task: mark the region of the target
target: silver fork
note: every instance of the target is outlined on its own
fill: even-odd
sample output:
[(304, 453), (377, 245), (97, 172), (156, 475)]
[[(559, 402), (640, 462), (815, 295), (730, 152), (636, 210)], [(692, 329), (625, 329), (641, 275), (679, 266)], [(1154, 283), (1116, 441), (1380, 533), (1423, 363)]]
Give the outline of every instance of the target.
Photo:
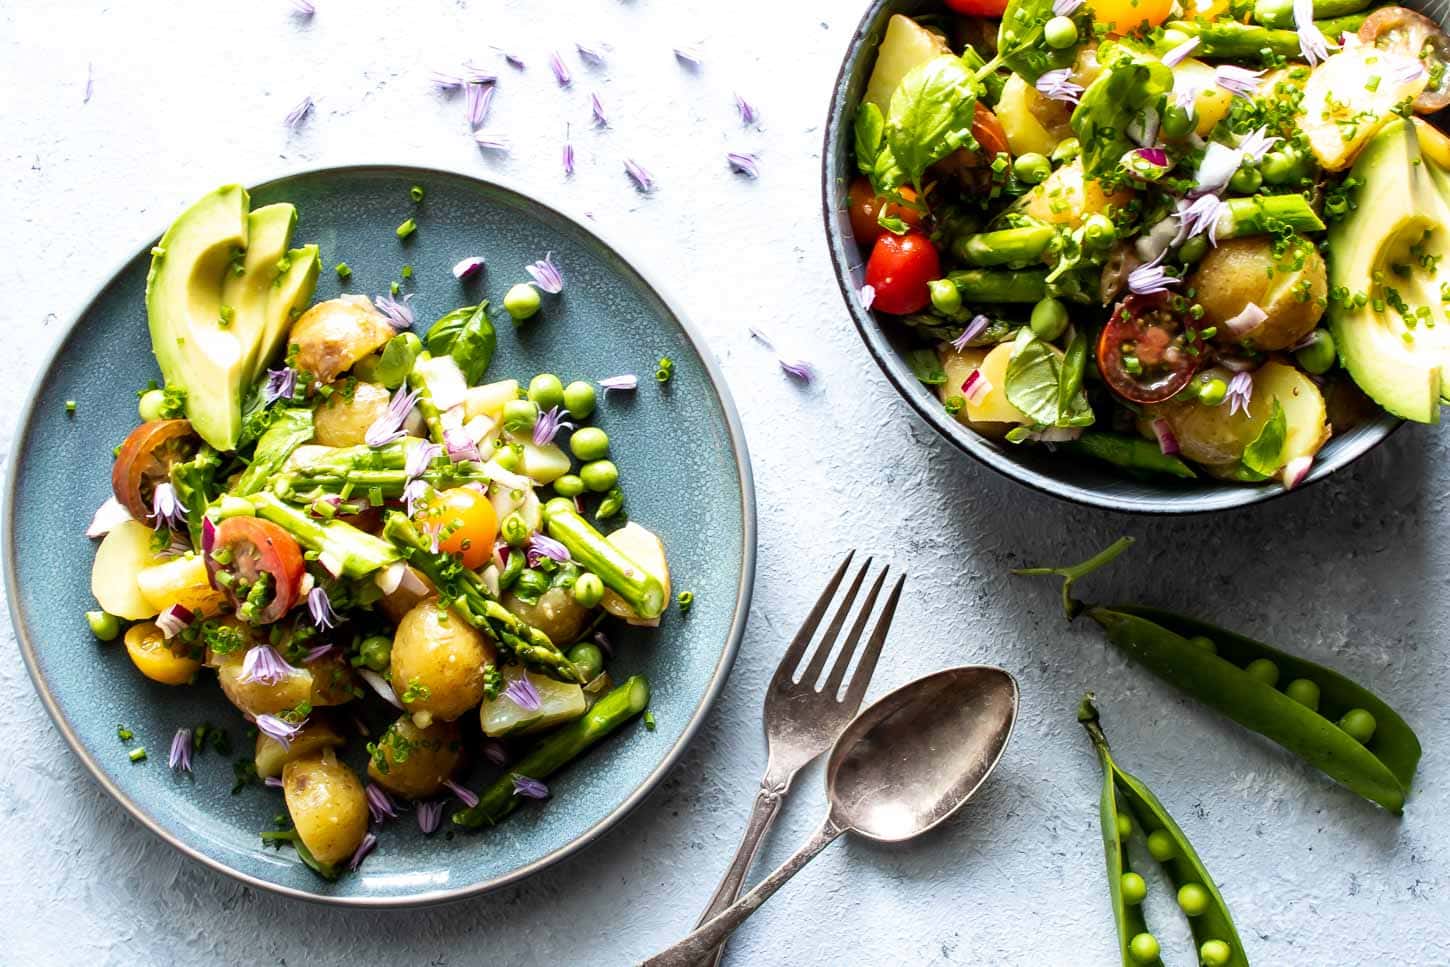
[[(764, 721), (768, 745), (768, 762), (745, 833), (731, 863), (697, 926), (715, 917), (736, 900), (765, 834), (773, 823), (796, 772), (829, 748), (859, 709), (882, 651), (906, 577), (903, 573), (891, 591), (849, 681), (845, 678), (888, 573), (888, 566), (877, 576), (821, 689), (816, 687), (872, 562), (868, 557), (854, 578), (803, 672), (796, 677), (816, 630), (829, 607), (855, 553), (854, 549), (842, 561), (785, 653), (769, 685), (764, 702)], [(718, 965), (724, 953), (723, 943), (704, 964)]]

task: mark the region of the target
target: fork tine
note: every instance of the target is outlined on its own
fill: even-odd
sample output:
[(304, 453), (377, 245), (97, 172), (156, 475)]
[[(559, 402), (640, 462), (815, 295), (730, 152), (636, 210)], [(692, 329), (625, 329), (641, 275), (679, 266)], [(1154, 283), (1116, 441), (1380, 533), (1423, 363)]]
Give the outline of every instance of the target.
[(856, 649), (862, 637), (866, 624), (870, 617), (878, 596), (889, 572), (889, 566), (880, 572), (859, 612), (848, 638), (842, 647), (822, 691), (833, 699), (836, 697)]
[(851, 549), (837, 569), (790, 644), (777, 669), (772, 681), (772, 686), (778, 685), (785, 681), (789, 681), (800, 661), (854, 556), (855, 550)]
[(813, 688), (820, 676), (841, 629), (855, 600), (871, 564), (872, 559), (868, 557), (852, 582), (821, 639), (807, 667), (797, 681)]
[(842, 702), (854, 710), (859, 707), (868, 687), (884, 645), (906, 578), (904, 572), (896, 583), (884, 606), (872, 635), (850, 682)]

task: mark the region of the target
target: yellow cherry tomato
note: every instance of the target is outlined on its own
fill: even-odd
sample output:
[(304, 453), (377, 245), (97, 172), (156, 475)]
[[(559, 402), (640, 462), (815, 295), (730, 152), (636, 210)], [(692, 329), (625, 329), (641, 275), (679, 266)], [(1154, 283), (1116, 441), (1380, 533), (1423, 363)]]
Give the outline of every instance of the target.
[(470, 569), (479, 569), (490, 559), (498, 530), (497, 514), (486, 496), (471, 488), (462, 487), (443, 491), (429, 499), (427, 506), (422, 508), (417, 515), (420, 524), (430, 532), (436, 531), (439, 536), (439, 547), (441, 551), (460, 555), (464, 566)]
[(1157, 26), (1167, 19), (1173, 6), (1173, 0), (1087, 0), (1087, 5), (1098, 22), (1108, 25), (1111, 33), (1121, 35), (1139, 29), (1146, 22), (1149, 27)]
[(151, 680), (168, 685), (180, 685), (189, 683), (201, 665), (201, 661), (190, 656), (185, 650), (188, 646), (177, 640), (175, 651), (156, 623), (147, 621), (132, 626), (125, 634), (124, 641), (129, 657), (141, 673)]

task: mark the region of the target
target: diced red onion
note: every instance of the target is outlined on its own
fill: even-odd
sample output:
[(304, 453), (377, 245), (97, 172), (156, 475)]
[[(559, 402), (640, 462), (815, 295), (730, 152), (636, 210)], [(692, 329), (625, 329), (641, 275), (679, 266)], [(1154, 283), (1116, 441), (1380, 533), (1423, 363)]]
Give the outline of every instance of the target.
[(1239, 313), (1223, 322), (1223, 328), (1233, 335), (1241, 335), (1256, 328), (1268, 319), (1267, 313), (1255, 303), (1249, 301)]
[(510, 700), (520, 708), (527, 711), (538, 711), (542, 706), (542, 700), (536, 688), (525, 673), (515, 679), (503, 690), (502, 695)]
[(112, 495), (106, 499), (98, 508), (85, 532), (86, 536), (90, 538), (102, 537), (123, 522), (133, 520), (129, 511)]
[(192, 611), (179, 604), (173, 604), (161, 612), (155, 619), (155, 623), (162, 632), (165, 639), (173, 638), (191, 624), (194, 619), (194, 615)]
[(992, 389), (992, 384), (982, 373), (980, 369), (974, 369), (964, 381), (961, 388), (966, 402), (973, 404), (980, 403)]
[(381, 697), (391, 705), (401, 710), (404, 707), (387, 681), (378, 673), (366, 668), (359, 668), (358, 673), (371, 688)]
[(471, 256), (461, 260), (453, 266), (452, 272), (457, 280), (465, 280), (479, 273), (485, 266), (485, 259), (480, 256)]
[(450, 779), (444, 781), (443, 785), (449, 789), (453, 794), (457, 798), (468, 808), (472, 808), (478, 805), (479, 797), (472, 791), (456, 783)]
[(1309, 472), (1313, 462), (1313, 456), (1303, 456), (1294, 458), (1287, 462), (1282, 472), (1283, 483), (1286, 490), (1292, 489), (1301, 483)]
[(1158, 443), (1161, 452), (1165, 455), (1175, 455), (1180, 452), (1178, 442), (1172, 431), (1171, 427), (1166, 419), (1160, 417), (1152, 420), (1152, 428)]
[(375, 583), (385, 595), (391, 595), (398, 589), (408, 568), (406, 562), (396, 561), (377, 572), (374, 579)]

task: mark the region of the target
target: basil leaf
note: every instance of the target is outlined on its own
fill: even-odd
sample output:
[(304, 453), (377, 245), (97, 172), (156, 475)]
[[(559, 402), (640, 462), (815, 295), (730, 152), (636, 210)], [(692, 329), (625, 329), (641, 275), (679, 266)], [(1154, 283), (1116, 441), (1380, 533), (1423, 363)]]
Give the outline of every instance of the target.
[(1266, 477), (1278, 471), (1284, 462), (1283, 455), (1286, 443), (1287, 429), (1287, 420), (1282, 406), (1276, 397), (1269, 419), (1261, 429), (1259, 435), (1245, 449), (1242, 459), (1243, 465), (1250, 470)]
[(1126, 133), (1135, 121), (1141, 122), (1147, 109), (1159, 110), (1165, 93), (1174, 87), (1174, 73), (1155, 59), (1135, 55), (1125, 48), (1118, 47), (1119, 55), (1086, 89), (1071, 117), (1070, 123), (1082, 146), (1084, 170), (1088, 176), (1098, 176), (1114, 170), (1125, 153), (1137, 146)]
[(977, 144), (971, 133), (975, 112), (977, 86), (973, 76), (958, 57), (942, 55), (915, 67), (904, 77), (891, 99), (885, 130), (885, 141), (902, 176), (920, 190), (922, 177), (927, 167), (961, 147), (976, 148)]
[(916, 378), (925, 385), (932, 386), (944, 384), (947, 378), (935, 351), (931, 349), (917, 349), (906, 353), (906, 361)]
[(428, 331), (424, 340), (426, 347), (432, 356), (441, 356), (450, 353), (453, 344), (464, 325), (477, 307), (469, 306), (453, 310), (438, 319)]
[(854, 142), (857, 166), (861, 173), (869, 176), (873, 173), (878, 155), (883, 145), (885, 120), (880, 108), (875, 103), (863, 102), (858, 111), (854, 125)]
[(279, 406), (270, 427), (259, 437), (251, 462), (232, 487), (232, 493), (243, 497), (256, 493), (265, 487), (269, 477), (278, 471), (296, 448), (312, 440), (314, 433), (313, 411), (308, 408)]
[(1031, 84), (1047, 71), (1070, 66), (1076, 58), (1076, 46), (1061, 50), (1048, 47), (1042, 39), (1045, 24), (1054, 17), (1053, 0), (1011, 0), (1004, 11), (999, 29), (997, 59)]
[(450, 354), (462, 372), (468, 385), (475, 385), (481, 381), (488, 368), (495, 353), (497, 344), (496, 330), (486, 314), (487, 301), (477, 306), (464, 323), (452, 345)]
[(910, 230), (910, 226), (899, 216), (888, 214), (891, 210), (888, 206), (883, 206), (877, 220), (879, 226), (889, 232), (896, 235), (904, 235)]
[[(1068, 366), (1064, 357), (1049, 344), (1038, 339), (1027, 329), (1020, 332), (1007, 368), (1004, 389), (1009, 401), (1040, 426), (1072, 427), (1092, 425), (1094, 416), (1081, 387), (1081, 369), (1085, 364), (1085, 341), (1076, 362)], [(1073, 366), (1077, 368), (1076, 376), (1071, 375)]]

